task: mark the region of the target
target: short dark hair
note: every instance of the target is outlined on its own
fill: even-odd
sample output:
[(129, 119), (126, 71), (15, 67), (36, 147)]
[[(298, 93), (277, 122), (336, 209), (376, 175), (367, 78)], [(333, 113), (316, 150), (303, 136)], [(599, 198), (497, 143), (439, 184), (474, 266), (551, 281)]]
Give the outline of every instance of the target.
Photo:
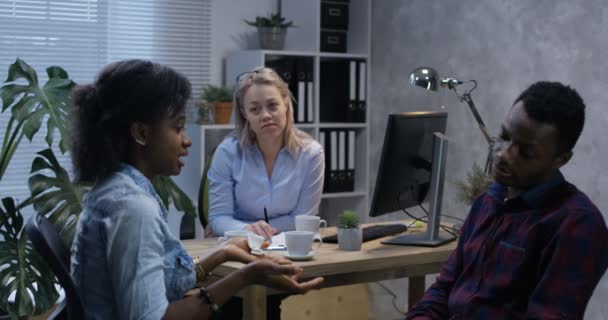
[(572, 151), (583, 129), (585, 120), (585, 105), (583, 100), (576, 90), (559, 82), (540, 81), (533, 84), (520, 94), (513, 104), (521, 101), (527, 114), (533, 119), (539, 122), (553, 125), (557, 128), (559, 136), (558, 152)]
[(116, 62), (108, 65), (100, 72), (95, 83), (76, 87), (72, 94), (73, 119), (71, 140), (72, 156), (77, 182), (95, 182), (108, 176), (119, 168), (120, 163), (126, 161), (129, 149), (133, 142), (130, 136), (130, 125), (137, 121), (152, 125), (157, 124), (165, 118), (172, 118), (184, 112), (187, 101), (191, 93), (191, 85), (187, 78), (169, 67), (143, 60), (134, 59)]

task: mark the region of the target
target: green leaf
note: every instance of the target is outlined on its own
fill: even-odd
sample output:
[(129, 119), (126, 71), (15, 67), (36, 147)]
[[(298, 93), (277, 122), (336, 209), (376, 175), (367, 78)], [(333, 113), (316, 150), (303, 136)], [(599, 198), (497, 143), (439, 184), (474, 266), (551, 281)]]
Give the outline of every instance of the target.
[(339, 216), (338, 227), (343, 229), (347, 229), (358, 228), (359, 224), (359, 221), (358, 216), (355, 211), (349, 210), (344, 210)]
[(251, 26), (260, 27), (275, 27), (288, 28), (294, 26), (292, 21), (285, 22), (285, 18), (280, 15), (280, 13), (274, 13), (276, 14), (271, 14), (267, 17), (261, 16), (256, 17), (255, 21), (244, 20), (245, 23)]
[(22, 78), (27, 80), (28, 83), (37, 85), (38, 81), (37, 74), (34, 69), (30, 66), (24, 61), (18, 58), (14, 63), (9, 66), (9, 70), (6, 82), (13, 82)]
[(0, 97), (2, 100), (2, 113), (7, 108), (13, 104), (15, 100), (22, 96), (25, 91), (27, 91), (27, 86), (20, 85), (14, 84), (8, 84), (0, 87)]
[[(33, 68), (22, 60), (18, 59), (9, 68), (9, 74), (6, 81), (0, 88), (0, 95), (3, 101), (3, 110), (11, 105), (13, 115), (18, 118), (19, 123), (24, 123), (24, 127), (27, 127), (28, 139), (32, 139), (35, 134), (39, 131), (41, 119), (46, 119), (47, 130), (46, 137), (47, 144), (51, 147), (53, 143), (53, 131), (58, 129), (62, 138), (67, 136), (69, 117), (70, 93), (75, 83), (69, 79), (66, 71), (59, 67), (51, 67), (46, 69), (49, 80), (40, 88), (37, 75)], [(60, 140), (60, 149), (63, 154), (67, 149), (66, 144)], [(43, 113), (35, 117), (29, 116), (37, 112)], [(21, 84), (25, 81), (26, 85)]]
[(24, 133), (27, 138), (28, 138), (31, 142), (36, 132), (38, 132), (42, 123), (42, 119), (45, 114), (44, 110), (40, 109), (30, 114), (30, 119), (26, 122), (24, 127), (23, 128)]
[(63, 68), (56, 66), (51, 66), (46, 69), (47, 75), (49, 79), (54, 78), (64, 79), (68, 79), (69, 78), (68, 74)]
[[(2, 206), (0, 206), (0, 233), (4, 239), (0, 244), (0, 265), (6, 266), (0, 270), (0, 307), (16, 318), (28, 315), (39, 314), (49, 309), (59, 297), (55, 287), (56, 279), (45, 262), (34, 249), (23, 231), (23, 218), (15, 203), (14, 199), (7, 197), (2, 199)], [(16, 298), (13, 303), (8, 303), (8, 297), (14, 293)], [(30, 297), (29, 291), (35, 298)]]
[(170, 177), (162, 176), (158, 176), (153, 180), (153, 185), (156, 191), (159, 195), (165, 207), (169, 208), (170, 204), (173, 203), (178, 211), (184, 212), (184, 213), (195, 216), (196, 214), (194, 206), (191, 199), (176, 185)]
[[(59, 231), (66, 245), (70, 246), (75, 230), (75, 223), (70, 223), (74, 218), (78, 216), (82, 210), (82, 199), (85, 193), (89, 191), (92, 186), (84, 184), (78, 184), (71, 181), (69, 175), (65, 169), (60, 165), (51, 149), (47, 149), (38, 152), (38, 156), (33, 160), (31, 174), (28, 183), (31, 193), (31, 198), (24, 202), (22, 206), (33, 204), (35, 210), (44, 215), (52, 222)], [(50, 170), (53, 175), (46, 175), (40, 171)]]

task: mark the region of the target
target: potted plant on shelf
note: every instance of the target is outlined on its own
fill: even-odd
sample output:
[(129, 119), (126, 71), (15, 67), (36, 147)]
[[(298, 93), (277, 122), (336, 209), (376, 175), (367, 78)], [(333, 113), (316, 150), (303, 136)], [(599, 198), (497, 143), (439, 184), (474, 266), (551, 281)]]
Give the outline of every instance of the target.
[(339, 216), (338, 227), (338, 233), (337, 231), (338, 239), (339, 249), (346, 251), (357, 251), (361, 249), (362, 243), (362, 231), (359, 226), (359, 222), (357, 214), (351, 210), (346, 210)]
[(255, 21), (249, 21), (245, 20), (246, 23), (251, 26), (257, 27), (259, 42), (261, 49), (282, 50), (284, 46), (287, 29), (294, 26), (292, 21), (285, 21), (285, 18), (279, 13), (269, 14), (269, 17), (259, 16), (256, 17)]
[[(232, 100), (233, 98), (233, 90), (230, 88), (208, 84), (203, 88), (202, 97), (202, 102), (199, 109), (199, 119), (203, 118), (204, 114), (201, 114), (207, 107), (207, 111), (212, 110), (214, 115), (215, 123), (220, 124), (225, 124), (229, 123), (232, 112), (233, 104)], [(204, 109), (202, 105), (206, 105)]]
[[(59, 295), (56, 288), (57, 280), (48, 266), (33, 248), (24, 231), (25, 219), (21, 211), (27, 209), (44, 215), (60, 233), (65, 244), (70, 248), (79, 215), (82, 209), (82, 197), (90, 189), (91, 185), (75, 183), (55, 155), (58, 149), (62, 154), (68, 151), (68, 126), (71, 114), (69, 110), (71, 89), (76, 85), (70, 78), (64, 69), (54, 66), (46, 69), (48, 80), (43, 86), (38, 81), (38, 75), (34, 69), (20, 58), (10, 65), (6, 81), (0, 84), (1, 113), (7, 121), (6, 129), (1, 138), (3, 142), (0, 151), (0, 182), (24, 137), (31, 141), (39, 131), (46, 129), (46, 148), (36, 153), (32, 162), (28, 184), (30, 191), (30, 196), (19, 202), (4, 189), (0, 190), (0, 271), (0, 310), (5, 310), (14, 319), (43, 313), (54, 305)], [(195, 210), (191, 200), (169, 177), (159, 177), (152, 183), (166, 206), (173, 202), (177, 210), (194, 215)]]

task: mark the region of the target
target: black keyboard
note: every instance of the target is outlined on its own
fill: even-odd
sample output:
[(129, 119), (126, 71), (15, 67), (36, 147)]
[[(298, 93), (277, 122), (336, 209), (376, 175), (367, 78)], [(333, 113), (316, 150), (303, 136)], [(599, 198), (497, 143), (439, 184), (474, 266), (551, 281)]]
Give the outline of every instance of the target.
[[(364, 227), (362, 229), (362, 241), (365, 242), (373, 240), (387, 236), (401, 233), (407, 230), (407, 226), (403, 224), (381, 224)], [(323, 242), (328, 243), (337, 243), (337, 234), (334, 235), (323, 237)]]

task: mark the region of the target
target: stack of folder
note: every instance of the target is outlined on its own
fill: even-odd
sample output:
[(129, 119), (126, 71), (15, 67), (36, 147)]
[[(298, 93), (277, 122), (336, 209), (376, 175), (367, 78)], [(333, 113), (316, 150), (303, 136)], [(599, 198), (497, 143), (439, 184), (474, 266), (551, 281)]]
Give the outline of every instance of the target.
[(366, 118), (366, 81), (367, 65), (365, 60), (357, 59), (322, 59), (320, 65), (320, 122), (331, 122), (364, 123)]
[(267, 58), (265, 66), (274, 69), (288, 85), (290, 90), (294, 97), (294, 119), (295, 123), (314, 123), (314, 68), (313, 57), (291, 56), (275, 56)]
[(338, 192), (350, 192), (354, 191), (355, 164), (356, 146), (356, 131), (353, 129), (321, 129), (319, 136), (319, 141), (324, 148), (326, 160), (324, 187), (323, 192), (327, 193)]

